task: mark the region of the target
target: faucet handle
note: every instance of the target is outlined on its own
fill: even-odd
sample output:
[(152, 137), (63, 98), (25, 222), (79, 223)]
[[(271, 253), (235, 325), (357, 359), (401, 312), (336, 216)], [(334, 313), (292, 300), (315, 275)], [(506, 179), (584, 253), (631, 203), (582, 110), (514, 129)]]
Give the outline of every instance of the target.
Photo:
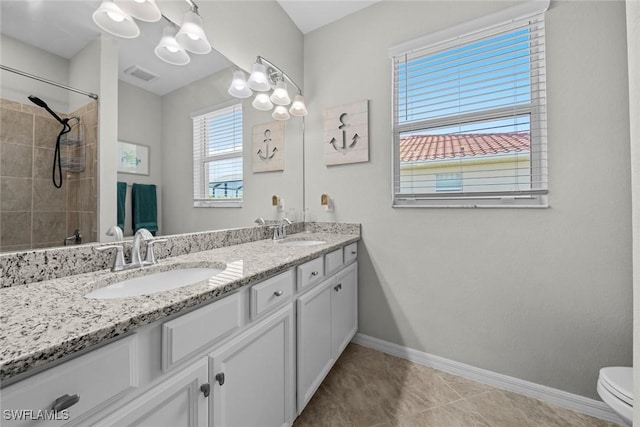
[(156, 264), (157, 262), (153, 249), (153, 245), (157, 243), (164, 243), (168, 241), (168, 239), (164, 238), (154, 238), (147, 241), (147, 246), (144, 264)]
[(95, 247), (95, 251), (103, 252), (108, 250), (115, 249), (115, 254), (111, 271), (114, 272), (119, 271), (123, 269), (125, 264), (124, 258), (123, 245), (109, 245), (105, 246)]

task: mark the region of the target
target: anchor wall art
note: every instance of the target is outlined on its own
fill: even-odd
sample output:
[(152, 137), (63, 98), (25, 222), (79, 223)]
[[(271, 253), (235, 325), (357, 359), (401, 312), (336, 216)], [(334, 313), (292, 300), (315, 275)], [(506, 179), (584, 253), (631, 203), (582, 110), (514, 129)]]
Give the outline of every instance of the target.
[(369, 158), (368, 121), (368, 100), (364, 100), (353, 103), (325, 109), (324, 139), (325, 151), (325, 165), (333, 165), (363, 162), (367, 162)]
[(284, 145), (285, 123), (282, 121), (275, 121), (266, 123), (253, 126), (253, 140), (252, 163), (253, 172), (261, 172), (280, 171), (284, 170)]

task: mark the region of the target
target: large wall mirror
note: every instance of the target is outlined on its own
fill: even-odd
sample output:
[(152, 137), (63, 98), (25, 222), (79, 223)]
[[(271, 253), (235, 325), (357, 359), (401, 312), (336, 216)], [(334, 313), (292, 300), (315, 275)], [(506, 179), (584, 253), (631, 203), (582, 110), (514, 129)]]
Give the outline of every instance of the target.
[[(231, 97), (227, 92), (234, 71), (248, 68), (234, 64), (216, 49), (216, 40), (210, 39), (213, 50), (205, 55), (190, 54), (190, 63), (182, 66), (167, 64), (156, 57), (154, 51), (168, 22), (163, 19), (155, 23), (137, 22), (141, 35), (131, 40), (105, 36), (90, 18), (101, 1), (54, 1), (43, 2), (1, 1), (1, 43), (0, 64), (41, 78), (36, 79), (4, 70), (0, 71), (1, 164), (0, 169), (0, 252), (14, 251), (76, 243), (76, 230), (80, 230), (82, 243), (113, 240), (104, 232), (117, 223), (118, 188), (124, 189), (124, 236), (132, 234), (132, 185), (156, 185), (158, 235), (165, 235), (254, 225), (254, 219), (301, 218), (303, 209), (303, 120), (297, 117), (275, 124), (270, 112), (258, 111), (251, 106), (252, 98), (238, 99)], [(238, 162), (226, 173), (222, 162), (202, 178), (205, 193), (213, 195), (221, 189), (242, 196), (242, 203), (221, 203), (215, 207), (194, 206), (194, 180), (193, 117), (231, 107), (240, 108), (242, 113), (242, 167), (238, 171)], [(283, 130), (282, 167), (265, 168), (254, 148), (255, 134), (271, 141), (271, 127)], [(163, 14), (178, 24), (190, 5), (183, 0), (157, 2)], [(207, 12), (219, 14), (227, 2), (201, 2), (197, 4), (206, 24)], [(125, 152), (136, 163), (146, 162), (145, 167), (121, 168), (123, 153), (118, 146), (135, 150)], [(99, 100), (46, 83), (40, 80), (49, 80), (99, 95)], [(57, 138), (64, 126), (54, 115), (71, 124), (79, 123), (71, 133), (63, 135), (56, 155)], [(54, 156), (61, 158), (61, 167), (54, 166)], [(271, 204), (275, 195), (280, 201), (279, 207)]]

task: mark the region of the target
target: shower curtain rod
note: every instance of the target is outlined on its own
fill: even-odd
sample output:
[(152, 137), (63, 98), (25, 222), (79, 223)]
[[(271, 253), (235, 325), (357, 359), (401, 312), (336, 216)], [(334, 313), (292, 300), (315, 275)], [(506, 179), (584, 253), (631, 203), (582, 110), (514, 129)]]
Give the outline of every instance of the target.
[(93, 99), (98, 100), (98, 95), (93, 93), (84, 91), (65, 85), (46, 79), (37, 76), (15, 69), (5, 66), (0, 64), (0, 69), (15, 73), (30, 78), (46, 83), (74, 92), (85, 95)]

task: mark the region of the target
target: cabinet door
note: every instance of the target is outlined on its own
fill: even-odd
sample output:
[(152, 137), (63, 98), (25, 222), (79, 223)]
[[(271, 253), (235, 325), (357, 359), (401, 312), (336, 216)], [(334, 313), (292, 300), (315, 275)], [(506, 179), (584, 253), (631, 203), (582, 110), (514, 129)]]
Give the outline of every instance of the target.
[(96, 423), (93, 427), (105, 427), (109, 426), (126, 427), (130, 426), (143, 427), (204, 427), (208, 425), (208, 399), (200, 388), (208, 382), (208, 361), (204, 357), (156, 386), (114, 413)]
[(335, 285), (335, 276), (320, 284), (309, 292), (298, 298), (297, 303), (297, 342), (298, 356), (297, 394), (298, 414), (300, 414), (334, 363), (334, 354), (332, 350), (332, 340), (331, 323), (332, 311), (331, 304), (333, 289)]
[(332, 319), (331, 317), (333, 338), (332, 344), (333, 354), (337, 359), (347, 345), (356, 333), (358, 325), (357, 302), (357, 262), (342, 270), (336, 276), (336, 283), (332, 289)]
[(294, 378), (293, 311), (291, 306), (287, 306), (244, 333), (210, 354), (210, 376), (212, 387), (212, 411), (214, 427), (277, 427), (292, 424), (294, 417)]

